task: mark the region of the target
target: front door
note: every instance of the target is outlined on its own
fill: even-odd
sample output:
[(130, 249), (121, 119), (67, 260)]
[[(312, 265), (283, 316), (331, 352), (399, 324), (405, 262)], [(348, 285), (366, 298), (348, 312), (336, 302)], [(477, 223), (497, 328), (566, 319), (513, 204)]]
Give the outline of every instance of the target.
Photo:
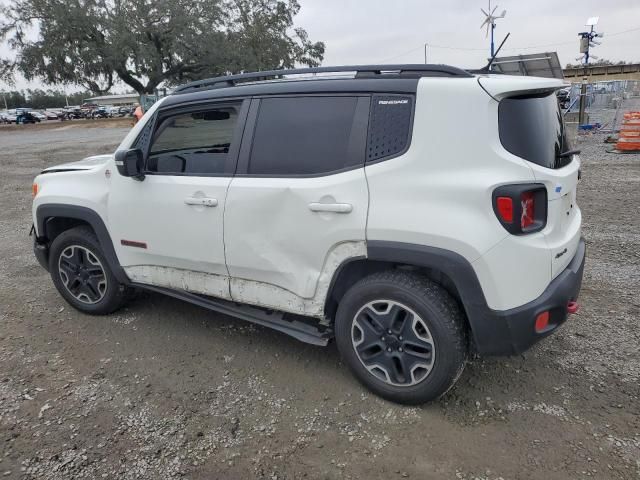
[(322, 316), (326, 293), (334, 273), (346, 258), (366, 255), (365, 234), (368, 203), (368, 192), (364, 170), (369, 101), (368, 96), (289, 96), (253, 99), (244, 136), (253, 142), (243, 141), (237, 172), (230, 185), (225, 212), (225, 241), (233, 300), (306, 315)]
[(223, 215), (227, 192), (235, 167), (247, 106), (240, 103), (198, 105), (180, 109), (160, 109), (153, 123), (150, 145), (140, 145), (147, 151), (145, 167), (146, 177), (141, 181), (115, 175), (108, 203), (110, 232), (121, 264), (131, 280), (135, 282), (178, 289), (225, 298), (229, 298), (228, 274), (226, 269), (223, 236)]

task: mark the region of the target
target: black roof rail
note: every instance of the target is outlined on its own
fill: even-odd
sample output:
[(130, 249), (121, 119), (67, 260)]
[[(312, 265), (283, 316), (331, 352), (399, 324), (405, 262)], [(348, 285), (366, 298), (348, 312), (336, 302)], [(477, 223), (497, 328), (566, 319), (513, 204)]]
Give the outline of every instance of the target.
[(292, 69), (281, 69), (222, 76), (190, 82), (175, 89), (172, 94), (188, 93), (192, 91), (231, 87), (243, 82), (274, 79), (287, 75), (325, 73), (355, 72), (357, 78), (374, 78), (379, 75), (391, 74), (414, 77), (428, 76), (473, 77), (470, 73), (459, 68), (446, 65), (418, 64), (394, 64), (392, 65), (361, 65), (325, 67), (315, 67)]

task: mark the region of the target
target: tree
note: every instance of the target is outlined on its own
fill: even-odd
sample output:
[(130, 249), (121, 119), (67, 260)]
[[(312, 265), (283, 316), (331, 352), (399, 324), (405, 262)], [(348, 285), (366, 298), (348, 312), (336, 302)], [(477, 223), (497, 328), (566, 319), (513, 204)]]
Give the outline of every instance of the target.
[[(296, 0), (15, 0), (0, 11), (0, 36), (16, 53), (15, 60), (0, 59), (0, 78), (10, 79), (17, 70), (28, 80), (39, 78), (49, 84), (79, 84), (97, 95), (108, 91), (118, 79), (130, 86), (139, 94), (150, 93), (163, 82), (169, 85), (211, 76), (261, 69), (291, 68), (298, 64), (317, 66), (323, 60), (325, 45), (321, 42), (310, 42), (306, 30), (294, 27), (294, 18), (301, 8)], [(28, 34), (35, 28), (37, 32), (35, 40)]]
[(28, 90), (18, 91), (0, 92), (0, 109), (3, 109), (6, 101), (7, 108), (12, 109), (26, 107), (36, 109), (61, 108), (65, 106), (67, 102), (71, 105), (78, 105), (82, 103), (84, 99), (92, 95), (88, 92), (77, 92), (65, 94), (65, 91), (49, 89), (45, 91), (41, 89)]

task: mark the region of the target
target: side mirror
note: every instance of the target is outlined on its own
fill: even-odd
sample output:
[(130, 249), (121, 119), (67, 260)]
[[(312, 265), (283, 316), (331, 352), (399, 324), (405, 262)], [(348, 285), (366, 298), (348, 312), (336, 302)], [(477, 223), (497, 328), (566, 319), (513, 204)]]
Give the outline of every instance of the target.
[(115, 163), (120, 174), (120, 175), (133, 178), (140, 181), (144, 180), (145, 176), (143, 172), (144, 159), (142, 150), (138, 149), (132, 149), (128, 150), (120, 150), (115, 153)]

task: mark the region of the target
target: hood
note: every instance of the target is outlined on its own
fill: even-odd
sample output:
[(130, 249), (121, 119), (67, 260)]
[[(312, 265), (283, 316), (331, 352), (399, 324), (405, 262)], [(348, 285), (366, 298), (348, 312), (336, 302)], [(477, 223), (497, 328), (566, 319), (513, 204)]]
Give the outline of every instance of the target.
[(91, 170), (97, 168), (103, 165), (113, 158), (113, 154), (108, 154), (104, 155), (99, 155), (88, 157), (79, 161), (62, 164), (44, 169), (41, 173), (47, 173), (62, 172)]

